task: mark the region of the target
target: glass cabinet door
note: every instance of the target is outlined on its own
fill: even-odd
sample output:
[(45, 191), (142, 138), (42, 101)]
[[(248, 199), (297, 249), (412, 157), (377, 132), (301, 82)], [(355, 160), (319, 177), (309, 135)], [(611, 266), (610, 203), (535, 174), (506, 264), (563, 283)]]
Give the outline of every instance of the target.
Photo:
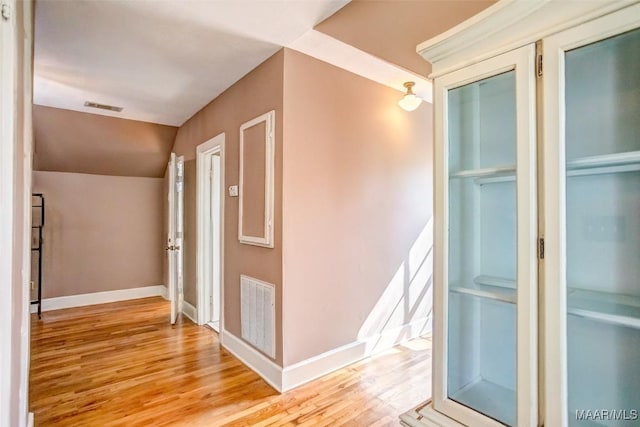
[[(520, 387), (526, 400), (535, 394), (535, 372), (527, 369), (529, 357), (535, 360), (535, 264), (535, 206), (535, 141), (531, 111), (534, 107), (533, 80), (533, 45), (490, 60), (441, 79), (444, 108), (440, 113), (444, 116), (443, 145), (436, 141), (436, 157), (442, 156), (446, 166), (440, 175), (436, 170), (437, 184), (446, 187), (446, 214), (447, 228), (444, 232), (446, 264), (436, 266), (436, 281), (444, 287), (441, 302), (446, 308), (442, 343), (446, 348), (443, 363), (447, 370), (442, 381), (446, 386), (440, 391), (442, 401), (434, 400), (436, 408), (469, 425), (517, 425)], [(518, 98), (531, 102), (523, 110)], [(519, 365), (524, 373), (522, 380), (518, 378)], [(470, 414), (482, 414), (475, 418)], [(525, 302), (521, 310), (521, 299)]]
[(551, 424), (561, 426), (639, 426), (640, 398), (640, 30), (637, 18), (640, 9), (636, 6), (587, 23), (544, 40), (545, 76), (545, 126), (550, 125), (545, 140), (545, 168), (551, 170), (557, 167), (560, 173), (548, 180), (545, 186), (547, 229), (547, 273), (545, 278), (546, 316), (550, 320), (545, 335), (548, 362), (546, 371), (547, 393), (546, 418)]
[(514, 426), (516, 409), (516, 175), (515, 71), (511, 70), (449, 91), (448, 95), (449, 167), (449, 254), (448, 376), (447, 381), (449, 398), (505, 424)]
[[(568, 409), (570, 426), (607, 426), (638, 425), (637, 412), (640, 408), (640, 30), (637, 29), (565, 52), (566, 170), (566, 256)], [(598, 410), (620, 410), (620, 418), (594, 414)], [(636, 410), (636, 418), (632, 419), (632, 410)]]

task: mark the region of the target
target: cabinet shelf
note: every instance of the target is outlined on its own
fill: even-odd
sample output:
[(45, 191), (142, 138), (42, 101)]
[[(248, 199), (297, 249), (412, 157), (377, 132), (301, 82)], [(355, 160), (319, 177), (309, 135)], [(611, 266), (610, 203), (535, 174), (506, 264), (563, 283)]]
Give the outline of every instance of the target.
[(608, 174), (640, 171), (640, 151), (627, 152), (603, 155), (582, 157), (567, 161), (566, 165), (567, 169), (567, 177), (575, 177), (591, 175)]
[(474, 278), (474, 283), (470, 286), (453, 286), (449, 288), (452, 292), (474, 296), (492, 300), (515, 304), (516, 300), (516, 295), (515, 282), (511, 280), (498, 278), (490, 276), (481, 275)]
[(640, 330), (640, 297), (599, 292), (573, 288), (568, 289), (568, 305), (567, 309), (568, 313), (572, 315), (606, 323), (625, 326)]
[[(581, 157), (571, 160), (566, 163), (567, 173), (567, 177), (572, 177), (640, 171), (640, 151), (627, 152), (603, 155)], [(473, 178), (475, 183), (479, 185), (513, 181), (515, 180), (516, 168), (513, 164), (494, 168), (487, 168), (471, 169), (454, 172), (449, 175), (450, 179), (460, 179)]]
[[(640, 297), (593, 291), (569, 287), (567, 296), (568, 302), (567, 312), (571, 315), (611, 324), (626, 326), (636, 329), (640, 329)], [(449, 291), (457, 293), (498, 301), (515, 304), (517, 297), (515, 286), (515, 281), (486, 275), (481, 275), (474, 278), (473, 283), (469, 286), (451, 286)]]
[(454, 172), (449, 175), (450, 178), (456, 178), (460, 179), (469, 178), (496, 178), (509, 177), (513, 178), (515, 175), (515, 170), (516, 170), (514, 165), (507, 165), (494, 168), (487, 168), (471, 169)]

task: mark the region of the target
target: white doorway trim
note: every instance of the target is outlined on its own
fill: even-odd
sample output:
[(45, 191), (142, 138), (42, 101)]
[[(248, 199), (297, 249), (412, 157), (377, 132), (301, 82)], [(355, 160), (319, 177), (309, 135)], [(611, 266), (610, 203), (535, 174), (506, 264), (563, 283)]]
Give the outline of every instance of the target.
[(0, 346), (2, 353), (0, 357), (0, 426), (9, 425), (13, 422), (11, 415), (17, 410), (13, 407), (15, 392), (15, 384), (12, 379), (12, 357), (22, 357), (26, 355), (15, 352), (12, 337), (14, 329), (23, 326), (15, 323), (12, 315), (14, 300), (12, 289), (15, 284), (13, 272), (13, 263), (20, 258), (20, 254), (15, 253), (13, 244), (14, 226), (18, 223), (14, 217), (15, 205), (18, 201), (18, 196), (14, 195), (15, 175), (14, 162), (16, 155), (16, 97), (16, 73), (17, 67), (15, 5), (15, 0), (2, 3), (6, 12), (14, 15), (10, 19), (0, 22), (0, 113), (2, 119), (0, 123), (0, 207), (0, 260)]
[[(202, 325), (209, 322), (211, 314), (209, 301), (213, 298), (219, 298), (220, 315), (218, 325), (211, 325), (219, 334), (224, 328), (224, 228), (225, 190), (225, 161), (224, 152), (225, 134), (222, 133), (196, 147), (197, 159), (196, 169), (197, 173), (197, 302), (198, 325)], [(211, 243), (211, 233), (207, 231), (206, 218), (211, 214), (211, 180), (209, 174), (212, 156), (219, 153), (220, 159), (220, 186), (219, 190), (220, 198), (219, 210), (220, 238), (218, 280), (220, 290), (219, 295), (211, 295), (211, 282), (213, 278), (209, 276), (212, 269), (213, 257), (210, 253)]]

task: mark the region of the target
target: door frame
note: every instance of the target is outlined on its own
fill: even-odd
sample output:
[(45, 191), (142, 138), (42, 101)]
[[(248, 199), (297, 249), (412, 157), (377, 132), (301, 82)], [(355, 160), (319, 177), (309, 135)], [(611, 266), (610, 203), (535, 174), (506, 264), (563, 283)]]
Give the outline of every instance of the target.
[[(8, 0), (5, 5), (14, 14), (14, 18), (0, 23), (0, 102), (0, 115), (3, 119), (0, 123), (0, 202), (2, 208), (0, 212), (0, 284), (0, 345), (3, 350), (3, 355), (0, 359), (0, 425), (11, 425), (11, 415), (15, 413), (15, 408), (12, 408), (13, 398), (16, 392), (12, 388), (12, 357), (15, 353), (12, 341), (12, 335), (15, 328), (21, 328), (26, 325), (15, 324), (12, 316), (14, 299), (11, 291), (14, 285), (13, 264), (22, 257), (14, 251), (13, 232), (17, 223), (14, 213), (18, 198), (14, 195), (15, 179), (15, 160), (17, 125), (16, 117), (17, 95), (15, 87), (17, 64), (16, 40), (15, 0)], [(26, 356), (20, 352), (21, 357)]]
[[(32, 55), (33, 29), (32, 25), (33, 3), (29, 1), (3, 0), (2, 4), (6, 9), (9, 18), (1, 18), (0, 29), (0, 116), (7, 119), (0, 122), (0, 223), (0, 284), (0, 340), (0, 347), (8, 351), (7, 357), (0, 357), (0, 426), (16, 422), (20, 425), (28, 425), (34, 419), (28, 412), (28, 381), (30, 361), (30, 301), (31, 219), (32, 155)], [(21, 288), (17, 297), (11, 296), (11, 290), (18, 281)], [(13, 234), (22, 229), (22, 242), (16, 243)], [(23, 92), (16, 91), (18, 79), (23, 81)], [(18, 343), (13, 342), (13, 335), (19, 330), (20, 339)], [(15, 275), (15, 265), (20, 262), (20, 275)], [(19, 370), (15, 381), (11, 379), (18, 364)], [(21, 206), (22, 217), (16, 217), (16, 209)], [(16, 186), (19, 182), (18, 178), (22, 178), (22, 186), (16, 192)], [(17, 57), (20, 47), (23, 54), (22, 58)], [(18, 317), (12, 314), (18, 311), (22, 314)], [(21, 310), (14, 310), (14, 306), (21, 306)], [(22, 110), (17, 109), (22, 101)], [(16, 354), (20, 363), (15, 363)], [(22, 117), (22, 122), (17, 121), (18, 117)], [(22, 141), (18, 139), (22, 131)], [(16, 174), (21, 170), (22, 176)], [(22, 8), (22, 14), (17, 13)]]
[(225, 133), (223, 132), (197, 146), (196, 150), (197, 156), (196, 161), (197, 181), (196, 186), (197, 234), (197, 323), (201, 325), (205, 324), (208, 311), (207, 303), (210, 299), (210, 288), (206, 274), (211, 265), (211, 260), (207, 255), (207, 240), (211, 237), (205, 231), (205, 219), (211, 204), (211, 193), (210, 189), (211, 181), (208, 176), (207, 157), (219, 152), (220, 158), (220, 210), (219, 214), (220, 222), (220, 259), (219, 278), (220, 290), (219, 295), (220, 305), (219, 334), (224, 328), (224, 235), (225, 223), (224, 219), (225, 203), (225, 155), (224, 151)]

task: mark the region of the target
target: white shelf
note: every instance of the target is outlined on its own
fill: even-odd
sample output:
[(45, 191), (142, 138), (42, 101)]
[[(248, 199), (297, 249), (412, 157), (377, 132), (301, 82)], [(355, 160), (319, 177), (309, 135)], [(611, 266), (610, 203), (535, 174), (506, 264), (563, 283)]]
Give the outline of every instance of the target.
[[(640, 151), (633, 151), (621, 153), (602, 155), (582, 157), (571, 160), (566, 163), (567, 172), (566, 173), (567, 177), (573, 177), (604, 174), (608, 174), (640, 171)], [(494, 168), (484, 168), (464, 170), (456, 172), (450, 173), (449, 178), (456, 179), (475, 178), (474, 182), (479, 185), (515, 181), (516, 177), (516, 168), (513, 164)]]
[(511, 280), (498, 278), (490, 276), (481, 275), (476, 277), (473, 284), (470, 286), (451, 286), (450, 291), (461, 294), (469, 295), (502, 302), (513, 304), (516, 302), (516, 295), (515, 282)]
[[(568, 300), (567, 312), (571, 315), (611, 324), (620, 325), (640, 329), (640, 297), (593, 291), (574, 288), (569, 288), (567, 296)], [(515, 304), (517, 300), (516, 286), (515, 281), (486, 275), (480, 275), (474, 278), (473, 284), (462, 286), (451, 286), (449, 291), (461, 294), (469, 295), (492, 300)]]
[(453, 394), (451, 399), (493, 418), (507, 425), (515, 425), (516, 401), (516, 395), (515, 391), (504, 387), (481, 378), (480, 379), (466, 386)]
[(567, 171), (566, 173), (567, 177), (573, 177), (630, 172), (640, 171), (640, 151), (627, 152), (612, 154), (582, 157), (567, 161), (566, 165)]
[(636, 329), (640, 329), (640, 297), (615, 294), (570, 288), (568, 292), (568, 303), (567, 312), (572, 315), (606, 323), (630, 327)]
[(484, 168), (464, 170), (456, 172), (450, 173), (449, 178), (490, 178), (503, 177), (514, 176), (516, 170), (514, 165), (507, 165), (494, 168)]
[(566, 165), (568, 170), (572, 170), (590, 168), (605, 167), (629, 165), (636, 164), (640, 164), (640, 151), (630, 151), (632, 152), (627, 152), (611, 154), (582, 157), (567, 161)]

